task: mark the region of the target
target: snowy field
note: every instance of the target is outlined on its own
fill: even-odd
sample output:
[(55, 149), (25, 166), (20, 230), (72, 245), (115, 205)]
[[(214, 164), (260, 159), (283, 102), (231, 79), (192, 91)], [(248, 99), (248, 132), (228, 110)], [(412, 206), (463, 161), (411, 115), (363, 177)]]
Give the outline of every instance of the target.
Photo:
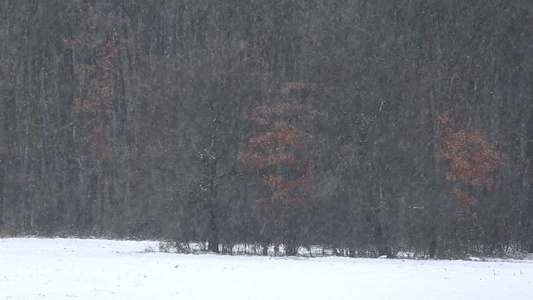
[(158, 242), (112, 241), (102, 240), (15, 238), (0, 239), (0, 299), (196, 299), (270, 299), (396, 299), (533, 299), (533, 261), (493, 262), (392, 260), (382, 259), (356, 259), (332, 257), (322, 258), (281, 258), (246, 256), (192, 255), (151, 252), (145, 252), (146, 248), (158, 249)]

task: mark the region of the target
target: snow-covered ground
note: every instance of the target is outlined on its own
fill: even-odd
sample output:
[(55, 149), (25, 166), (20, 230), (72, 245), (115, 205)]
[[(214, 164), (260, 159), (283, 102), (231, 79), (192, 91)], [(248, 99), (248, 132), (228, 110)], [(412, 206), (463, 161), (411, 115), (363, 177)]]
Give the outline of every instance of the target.
[(533, 261), (494, 262), (397, 260), (377, 259), (356, 259), (332, 257), (320, 258), (281, 258), (246, 256), (192, 255), (152, 252), (145, 252), (147, 248), (158, 249), (158, 242), (150, 242), (67, 239), (10, 238), (0, 240), (0, 299), (180, 299), (270, 299), (464, 299), (533, 299)]

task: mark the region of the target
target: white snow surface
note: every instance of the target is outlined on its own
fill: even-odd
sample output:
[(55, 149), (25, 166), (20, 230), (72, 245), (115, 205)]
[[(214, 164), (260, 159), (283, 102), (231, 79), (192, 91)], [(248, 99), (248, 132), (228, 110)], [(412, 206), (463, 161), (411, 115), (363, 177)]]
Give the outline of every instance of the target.
[(69, 239), (7, 238), (0, 240), (0, 299), (196, 299), (270, 299), (431, 299), (533, 299), (533, 261), (450, 261), (383, 259), (360, 259), (333, 257), (311, 258), (280, 258), (253, 256), (236, 256), (205, 254), (200, 255), (153, 252), (146, 252), (145, 249), (158, 249), (158, 242), (120, 241), (89, 239)]

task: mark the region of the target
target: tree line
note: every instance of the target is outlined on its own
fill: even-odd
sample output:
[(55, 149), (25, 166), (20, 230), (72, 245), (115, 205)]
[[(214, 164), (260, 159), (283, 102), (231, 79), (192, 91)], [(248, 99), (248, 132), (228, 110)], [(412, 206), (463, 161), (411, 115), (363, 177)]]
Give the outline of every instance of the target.
[(459, 257), (469, 254), (502, 255), (508, 251), (533, 251), (533, 5), (530, 1), (344, 0), (336, 1), (312, 0), (201, 0), (109, 1), (87, 0), (19, 1), (5, 0), (0, 9), (0, 234), (74, 235), (162, 239), (180, 242), (207, 241), (209, 250), (217, 252), (236, 244), (283, 245), (288, 254), (295, 254), (301, 246), (320, 245), (340, 254), (354, 256), (394, 255), (402, 250), (432, 257)]

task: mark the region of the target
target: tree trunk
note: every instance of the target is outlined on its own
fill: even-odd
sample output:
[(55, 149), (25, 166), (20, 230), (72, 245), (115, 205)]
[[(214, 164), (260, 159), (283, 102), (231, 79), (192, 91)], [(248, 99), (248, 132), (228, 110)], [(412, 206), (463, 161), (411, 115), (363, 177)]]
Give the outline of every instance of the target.
[(430, 258), (432, 259), (436, 258), (436, 254), (437, 244), (438, 246), (435, 236), (433, 236), (429, 244), (429, 246), (428, 253)]
[(219, 246), (219, 238), (217, 221), (216, 214), (216, 207), (215, 202), (217, 199), (217, 188), (216, 177), (217, 159), (213, 157), (205, 160), (209, 163), (209, 189), (210, 193), (209, 198), (209, 214), (208, 237), (208, 251), (216, 253), (220, 253)]
[(262, 254), (263, 256), (267, 256), (268, 254), (268, 244), (264, 244), (266, 245), (263, 245), (262, 250)]
[(4, 185), (5, 179), (5, 173), (3, 163), (4, 162), (0, 161), (0, 231), (4, 224), (4, 214), (5, 198), (4, 189), (5, 183)]
[(378, 252), (378, 256), (386, 256), (389, 258), (393, 257), (390, 247), (387, 244), (383, 235), (383, 232), (381, 224), (378, 224), (374, 235)]
[(219, 247), (219, 243), (218, 230), (217, 226), (215, 213), (214, 210), (213, 205), (211, 205), (209, 215), (209, 219), (208, 247), (208, 251), (211, 252), (218, 253), (220, 252)]

